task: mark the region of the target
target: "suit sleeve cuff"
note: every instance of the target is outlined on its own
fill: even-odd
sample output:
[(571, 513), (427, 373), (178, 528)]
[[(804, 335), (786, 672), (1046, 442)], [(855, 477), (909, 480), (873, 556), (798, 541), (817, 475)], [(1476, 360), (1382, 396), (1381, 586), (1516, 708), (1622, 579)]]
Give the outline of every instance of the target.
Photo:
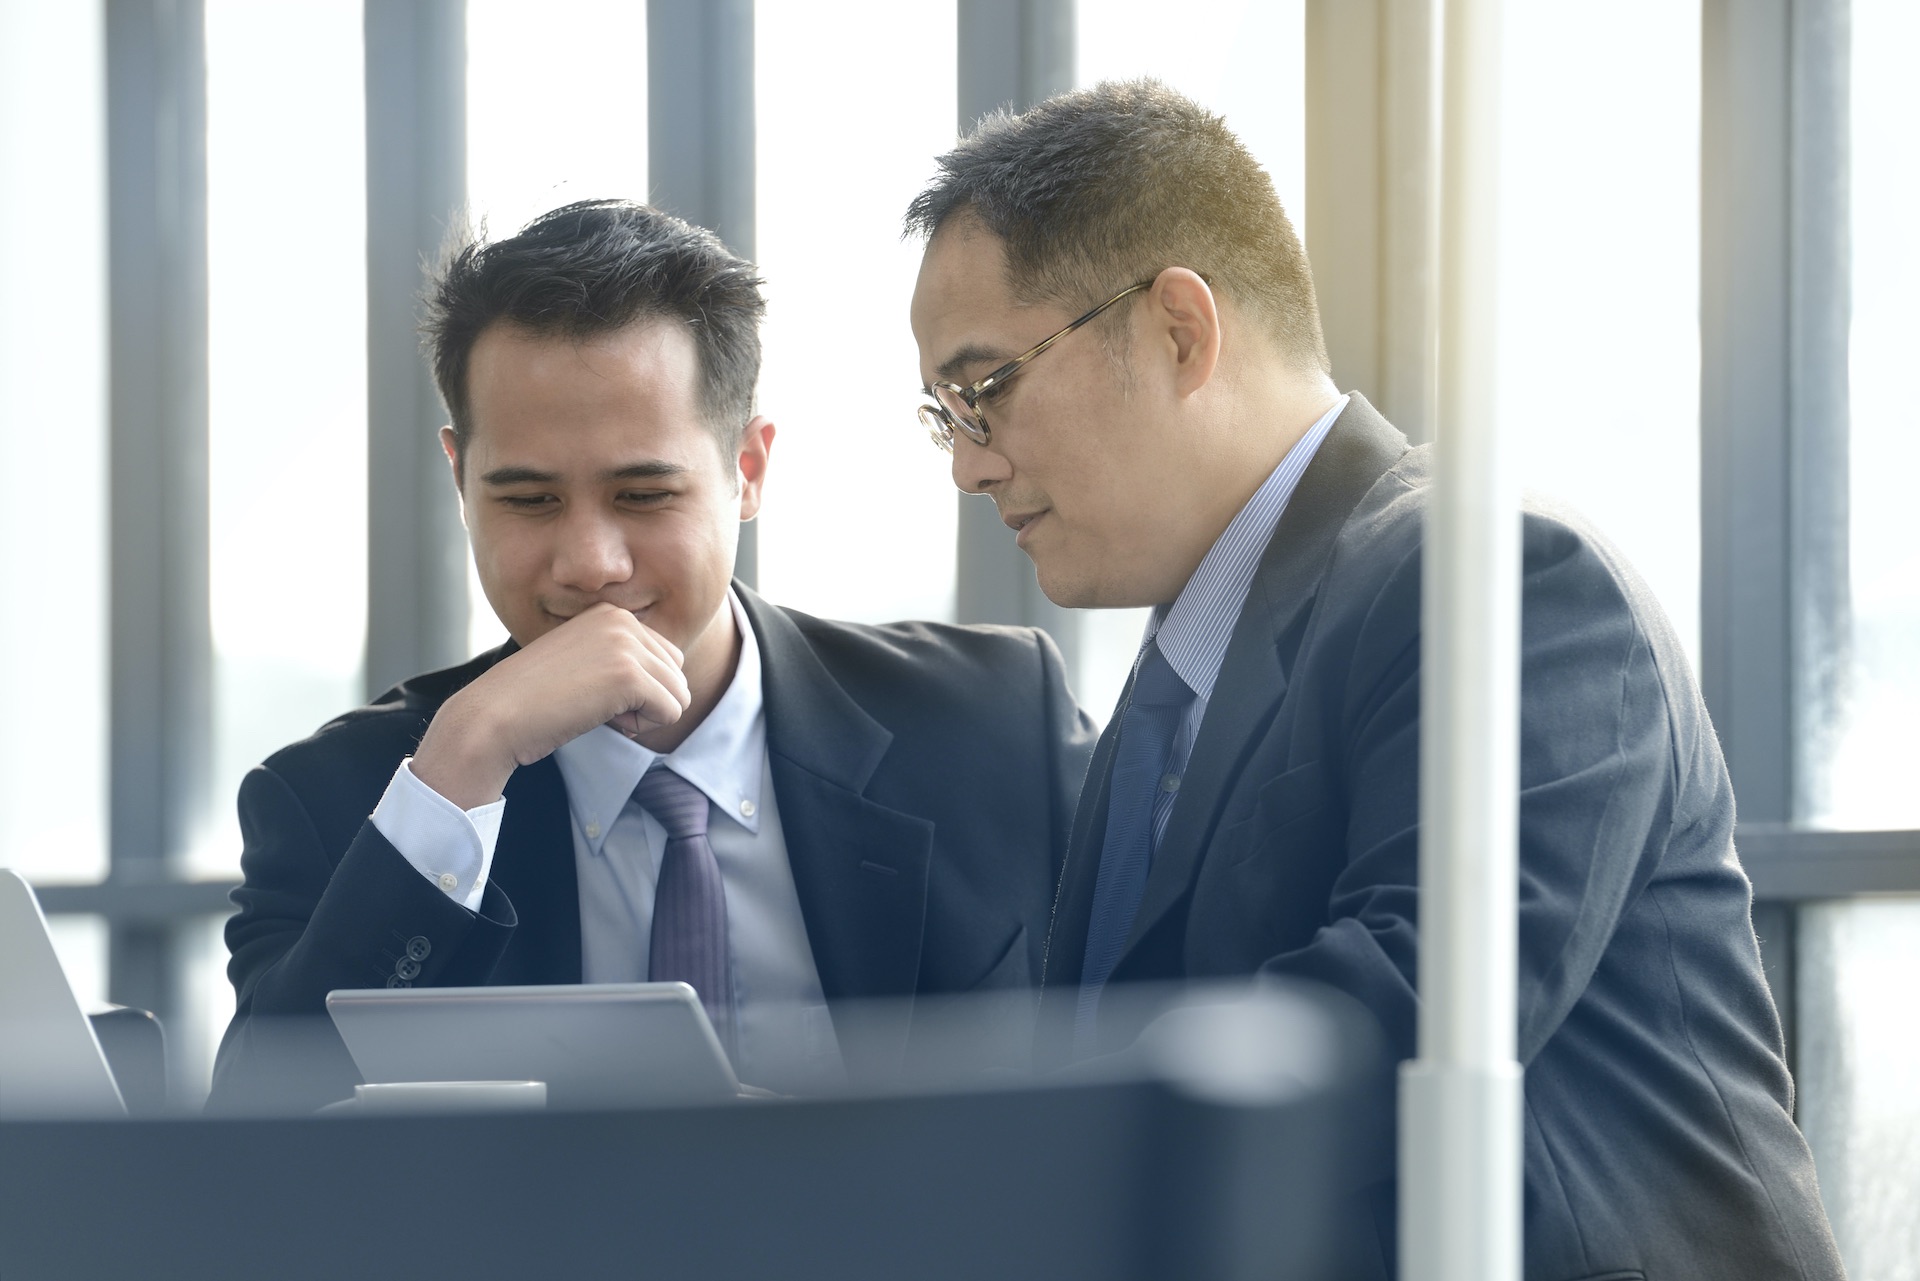
[(470, 911), (477, 911), (483, 899), (505, 804), (504, 798), (470, 810), (463, 810), (414, 776), (408, 757), (403, 760), (371, 817), (372, 824), (420, 874)]

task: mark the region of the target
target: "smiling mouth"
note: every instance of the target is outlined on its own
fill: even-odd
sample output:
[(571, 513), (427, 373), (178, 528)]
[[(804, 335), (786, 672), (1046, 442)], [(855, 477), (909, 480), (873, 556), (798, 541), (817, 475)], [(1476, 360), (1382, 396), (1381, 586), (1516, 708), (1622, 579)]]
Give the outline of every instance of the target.
[(1003, 523), (1016, 532), (1016, 545), (1023, 545), (1025, 539), (1035, 524), (1048, 513), (1044, 510), (1018, 515), (1002, 514)]

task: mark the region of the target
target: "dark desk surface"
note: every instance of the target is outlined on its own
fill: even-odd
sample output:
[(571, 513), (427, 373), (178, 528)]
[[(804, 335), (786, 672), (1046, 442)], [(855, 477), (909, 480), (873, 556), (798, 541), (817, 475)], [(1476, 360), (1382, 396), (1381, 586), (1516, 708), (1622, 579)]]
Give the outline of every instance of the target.
[(1040, 1278), (1190, 1278), (1304, 1275), (1334, 1208), (1325, 1158), (1337, 1148), (1333, 1114), (1322, 1106), (1222, 1106), (1153, 1082), (1079, 1088), (634, 1112), (399, 1117), (0, 1123), (0, 1277), (7, 1281), (113, 1278), (578, 1278)]
[(1158, 1027), (1171, 1033), (1136, 1063), (1073, 1083), (1056, 1077), (976, 1088), (930, 1085), (848, 1098), (623, 1111), (0, 1122), (0, 1281), (120, 1279), (571, 1278), (611, 1277), (959, 1281), (1298, 1278), (1349, 1275), (1325, 1264), (1327, 1250), (1372, 1235), (1356, 1230), (1352, 1163), (1380, 1103), (1366, 1040), (1308, 994), (1265, 997), (1253, 1022), (1227, 1005)]

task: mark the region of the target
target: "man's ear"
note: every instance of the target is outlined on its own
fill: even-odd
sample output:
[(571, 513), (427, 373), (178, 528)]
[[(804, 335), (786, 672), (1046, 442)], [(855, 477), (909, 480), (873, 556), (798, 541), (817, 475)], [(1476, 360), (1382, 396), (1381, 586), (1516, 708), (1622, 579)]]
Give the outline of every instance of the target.
[(740, 494), (740, 519), (744, 522), (754, 518), (760, 508), (770, 452), (776, 432), (775, 423), (763, 416), (756, 416), (747, 424), (742, 438), (737, 462)]
[(449, 464), (451, 474), (456, 491), (460, 498), (462, 519), (465, 523), (465, 507), (463, 477), (463, 463), (458, 447), (457, 437), (450, 425), (443, 425), (439, 430), (439, 441)]
[(1217, 302), (1207, 282), (1189, 268), (1174, 267), (1163, 270), (1149, 290), (1156, 339), (1163, 340), (1173, 359), (1174, 390), (1183, 397), (1198, 391), (1211, 379), (1220, 358), (1222, 335)]

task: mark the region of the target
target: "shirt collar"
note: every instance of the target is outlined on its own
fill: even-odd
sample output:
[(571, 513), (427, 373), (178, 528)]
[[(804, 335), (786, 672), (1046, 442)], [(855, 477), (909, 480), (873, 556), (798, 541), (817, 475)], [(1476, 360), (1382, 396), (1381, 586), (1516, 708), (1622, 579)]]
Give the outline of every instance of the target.
[(592, 854), (597, 854), (640, 780), (656, 761), (662, 761), (707, 796), (716, 811), (755, 835), (759, 830), (765, 739), (761, 656), (755, 634), (735, 593), (730, 589), (727, 597), (740, 638), (740, 650), (733, 679), (705, 720), (672, 752), (662, 756), (603, 724), (561, 746), (554, 755), (567, 790), (570, 811)]
[(1263, 553), (1302, 475), (1351, 397), (1343, 394), (1297, 441), (1217, 539), (1173, 604), (1153, 611), (1142, 646), (1155, 641), (1172, 668), (1203, 703), (1209, 700), (1232, 634)]

